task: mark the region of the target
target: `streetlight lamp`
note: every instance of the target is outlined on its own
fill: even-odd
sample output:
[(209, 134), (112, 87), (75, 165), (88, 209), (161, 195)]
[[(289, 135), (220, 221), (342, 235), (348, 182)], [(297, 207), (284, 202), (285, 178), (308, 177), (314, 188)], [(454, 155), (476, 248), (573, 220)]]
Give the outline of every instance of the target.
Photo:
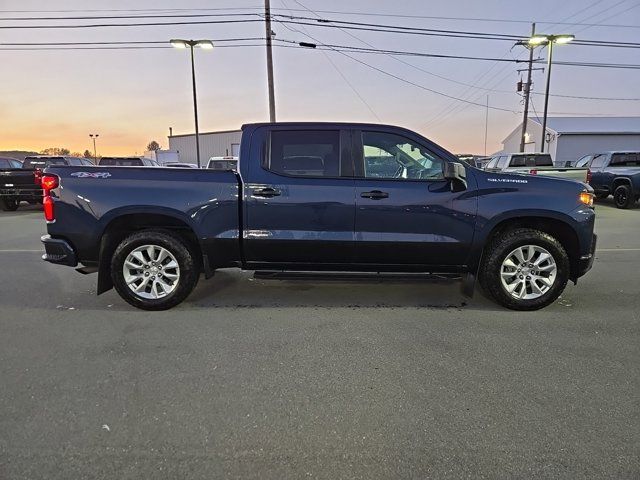
[(546, 125), (547, 121), (548, 105), (550, 80), (552, 63), (553, 45), (556, 44), (565, 44), (571, 42), (576, 36), (567, 34), (549, 35), (541, 35), (537, 34), (529, 38), (528, 42), (530, 46), (543, 45), (548, 45), (547, 71), (546, 86), (545, 94), (544, 109), (542, 129), (541, 140), (541, 152), (544, 152), (545, 146)]
[(97, 134), (89, 134), (90, 138), (92, 138), (93, 142), (94, 150), (94, 163), (98, 164), (97, 163), (97, 158), (96, 141), (97, 137), (98, 139), (99, 134), (95, 133)]
[(196, 84), (195, 75), (194, 52), (194, 45), (200, 48), (209, 50), (214, 48), (213, 42), (209, 40), (195, 40), (173, 39), (169, 43), (176, 48), (183, 49), (190, 48), (192, 77), (193, 95), (195, 126), (196, 149), (197, 163), (199, 169), (201, 167), (199, 143), (199, 135), (198, 116), (197, 105)]

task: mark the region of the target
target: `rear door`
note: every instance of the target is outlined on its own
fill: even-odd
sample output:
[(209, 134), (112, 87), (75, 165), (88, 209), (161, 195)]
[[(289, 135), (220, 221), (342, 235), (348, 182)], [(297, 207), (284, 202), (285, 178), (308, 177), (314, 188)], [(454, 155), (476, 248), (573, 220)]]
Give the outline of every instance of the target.
[(381, 266), (381, 269), (424, 270), (426, 266), (438, 266), (453, 267), (465, 264), (473, 236), (477, 206), (477, 197), (451, 191), (451, 183), (443, 178), (443, 171), (444, 155), (435, 145), (428, 145), (421, 137), (373, 130), (354, 133), (354, 143), (356, 210), (355, 222), (356, 242), (356, 261), (360, 264)]
[[(338, 128), (276, 127), (262, 128), (253, 133), (250, 155), (241, 160), (240, 167), (243, 172), (248, 171), (244, 179), (244, 253), (247, 264), (297, 264), (301, 269), (330, 264), (344, 264), (353, 262), (354, 228), (354, 184), (349, 132)], [(249, 162), (246, 171), (242, 166), (243, 161)]]

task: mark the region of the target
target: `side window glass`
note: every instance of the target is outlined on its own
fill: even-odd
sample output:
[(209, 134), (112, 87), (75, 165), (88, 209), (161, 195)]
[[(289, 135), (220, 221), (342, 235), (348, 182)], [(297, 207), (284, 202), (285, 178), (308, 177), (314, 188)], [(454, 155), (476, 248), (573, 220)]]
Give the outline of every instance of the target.
[(443, 161), (429, 152), (422, 146), (400, 135), (380, 132), (362, 132), (364, 160), (364, 177), (369, 178), (424, 180), (437, 180), (443, 178)]
[(604, 155), (596, 155), (591, 162), (591, 167), (594, 168), (600, 168), (604, 165), (606, 158)]
[(340, 141), (339, 131), (320, 130), (316, 131), (295, 131), (273, 130), (271, 136), (270, 151), (267, 168), (272, 172), (289, 176), (312, 177), (339, 177), (341, 173), (340, 168)]
[(497, 168), (504, 169), (507, 165), (507, 164), (509, 157), (507, 156), (501, 156), (498, 158), (497, 167)]
[(495, 168), (497, 164), (498, 160), (498, 157), (493, 157), (487, 164), (485, 168), (489, 169), (490, 168)]
[(0, 159), (0, 168), (13, 168), (9, 161), (8, 160)]

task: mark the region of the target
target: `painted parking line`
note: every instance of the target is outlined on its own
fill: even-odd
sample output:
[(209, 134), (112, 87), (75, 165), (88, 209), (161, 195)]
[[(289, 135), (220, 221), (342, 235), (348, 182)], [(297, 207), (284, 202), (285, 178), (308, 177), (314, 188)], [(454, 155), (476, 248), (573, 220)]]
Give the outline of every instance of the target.
[(595, 253), (606, 252), (614, 252), (623, 251), (621, 252), (628, 251), (640, 251), (640, 248), (613, 248), (603, 249), (597, 248)]
[(45, 250), (43, 249), (0, 249), (0, 253), (31, 253), (42, 252)]

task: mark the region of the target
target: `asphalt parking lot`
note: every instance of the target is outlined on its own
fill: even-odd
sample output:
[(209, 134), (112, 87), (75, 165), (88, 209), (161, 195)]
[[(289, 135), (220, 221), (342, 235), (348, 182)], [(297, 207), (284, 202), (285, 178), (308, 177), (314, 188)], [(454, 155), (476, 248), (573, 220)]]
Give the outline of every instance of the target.
[(609, 201), (597, 205), (599, 248), (593, 270), (554, 304), (539, 312), (517, 313), (500, 308), (478, 294), (471, 300), (463, 298), (455, 281), (411, 279), (353, 281), (253, 279), (252, 274), (221, 270), (211, 281), (202, 281), (188, 301), (171, 311), (150, 313), (129, 308), (113, 291), (96, 298), (94, 277), (41, 262), (39, 236), (45, 231), (41, 212), (31, 206), (0, 214), (0, 479), (143, 478), (598, 478), (627, 479), (640, 478), (640, 208), (618, 211)]

